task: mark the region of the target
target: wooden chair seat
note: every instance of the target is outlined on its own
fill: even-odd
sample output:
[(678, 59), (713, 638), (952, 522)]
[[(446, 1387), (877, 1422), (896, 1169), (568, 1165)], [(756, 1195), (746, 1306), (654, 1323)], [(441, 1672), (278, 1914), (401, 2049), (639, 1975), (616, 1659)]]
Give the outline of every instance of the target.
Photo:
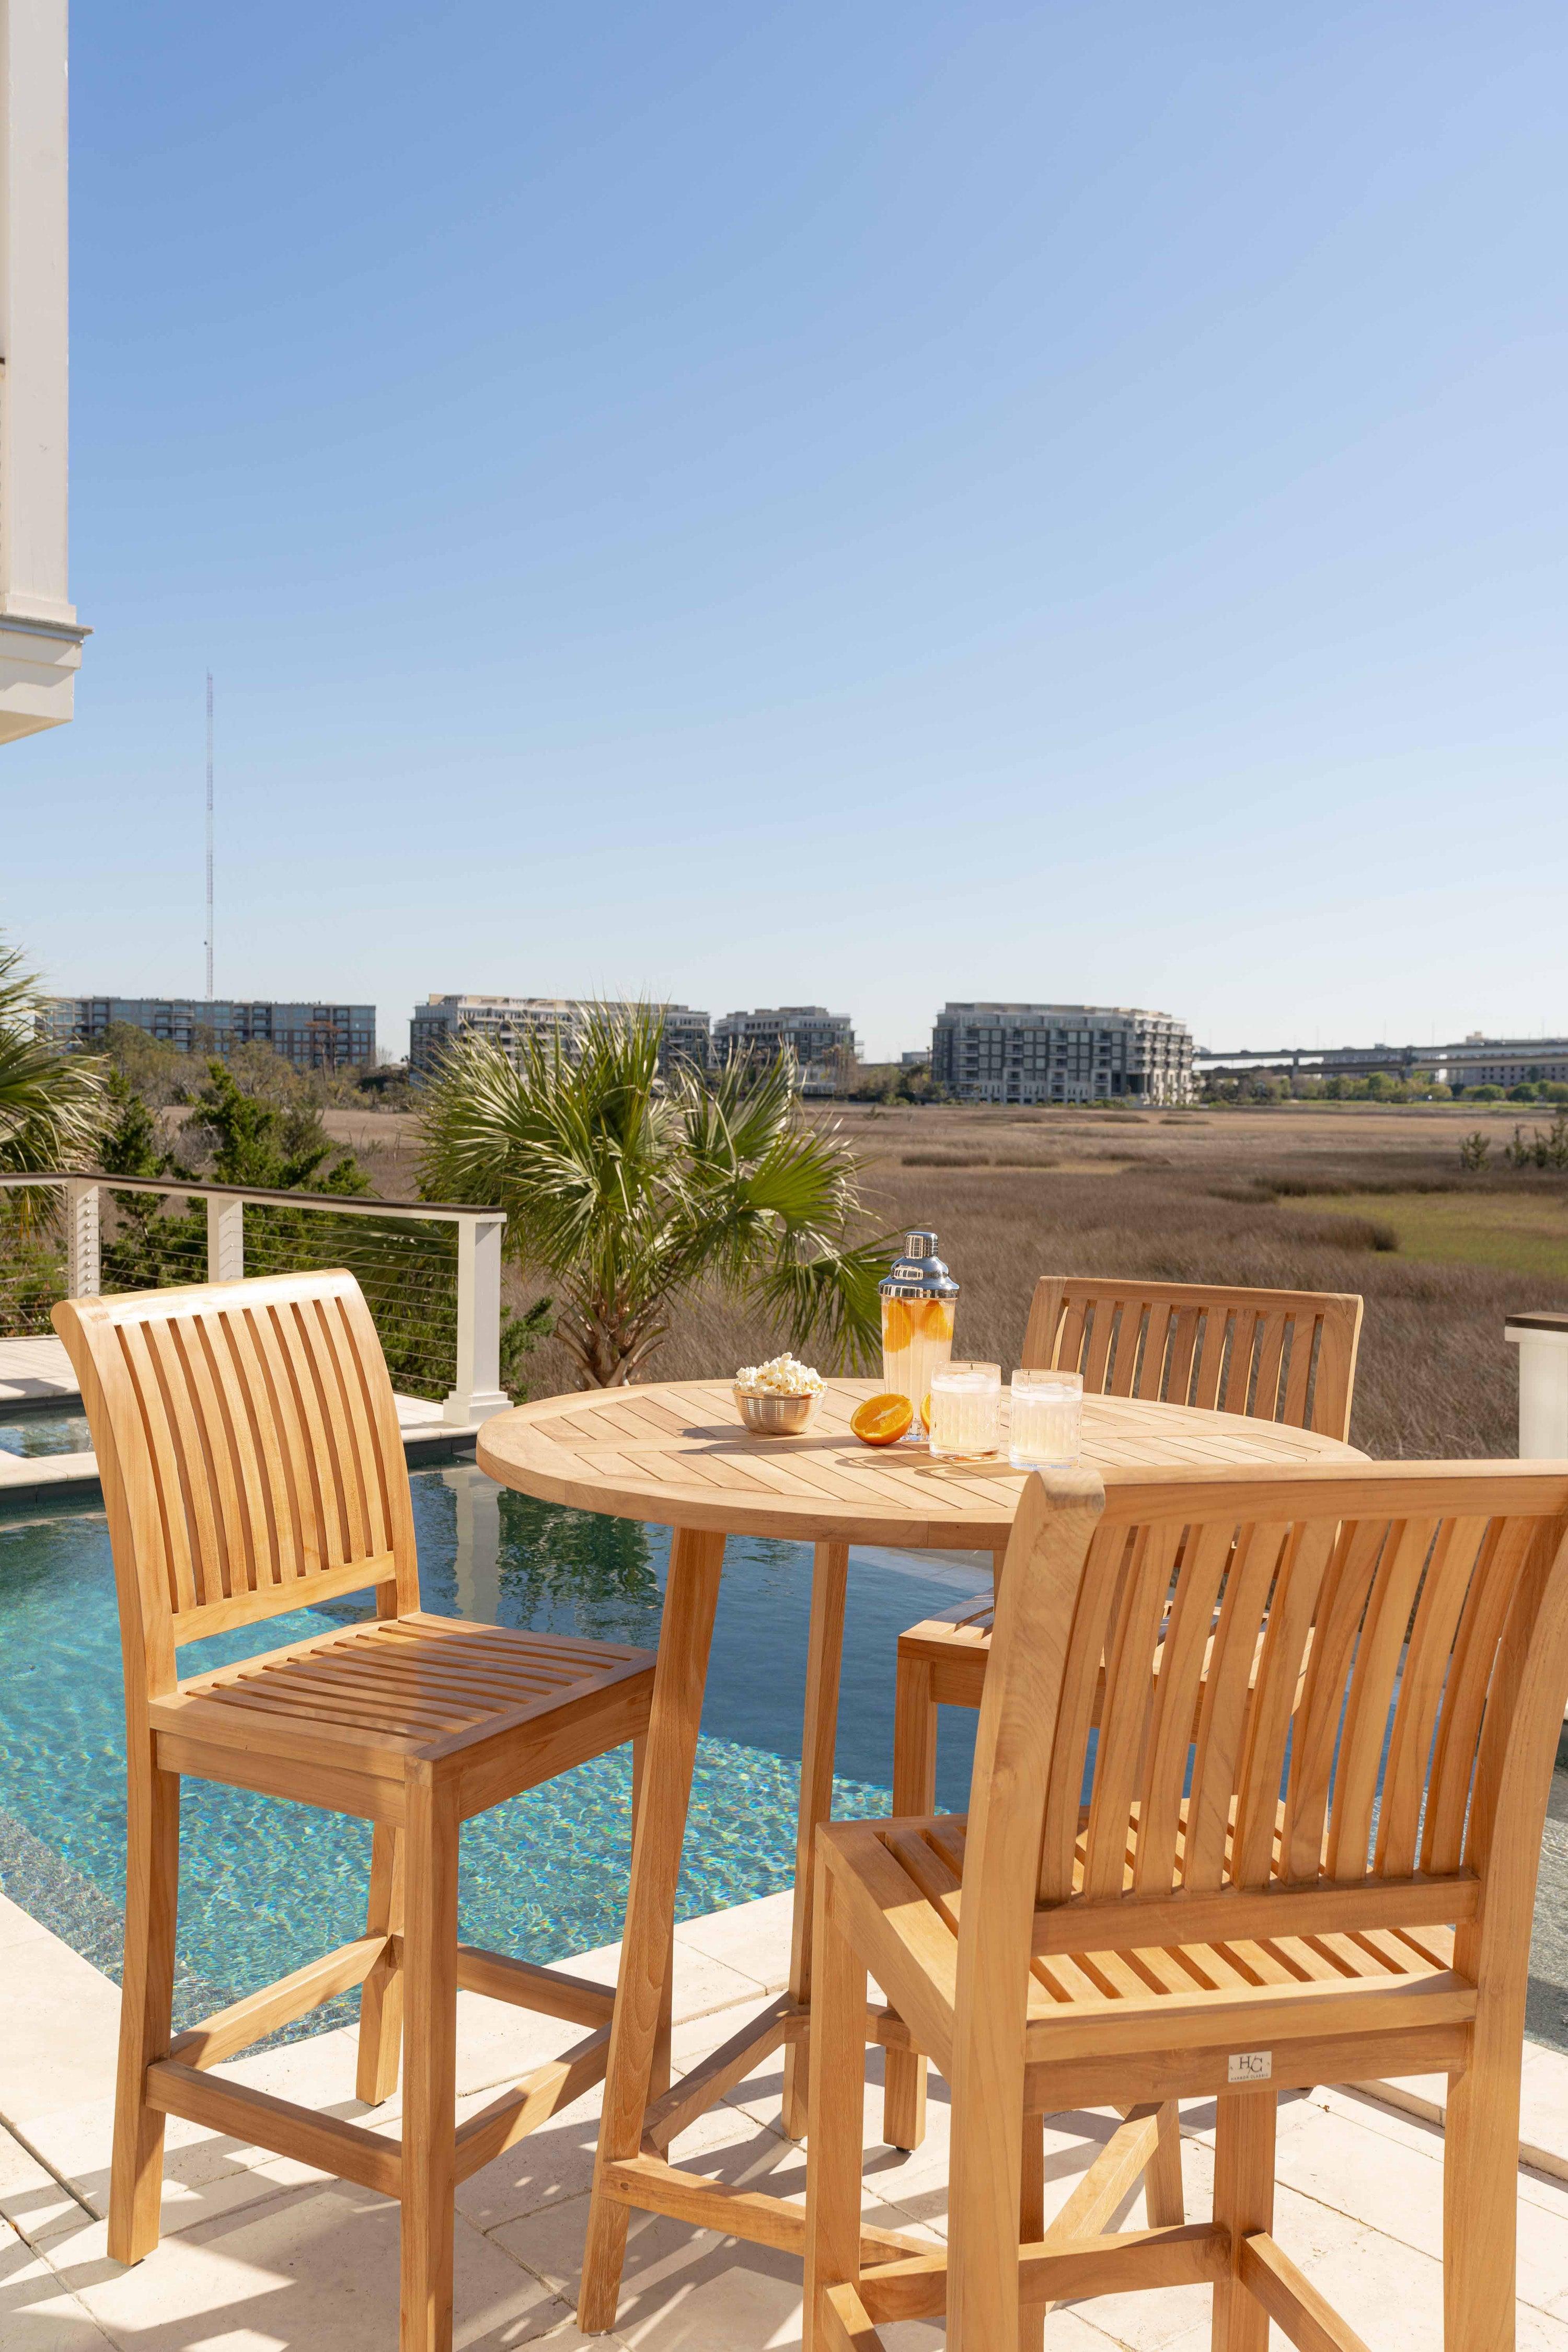
[[(1126, 1903), (1089, 1906), (1081, 1895), (1085, 1842), (1080, 1836), (1075, 1899), (1037, 1911), (1026, 2000), (1026, 2053), (1031, 2066), (1047, 2070), (1067, 2061), (1117, 2056), (1116, 2086), (1121, 2099), (1157, 2096), (1163, 2052), (1260, 2041), (1276, 2048), (1276, 2081), (1289, 2080), (1279, 2073), (1279, 2042), (1359, 2031), (1412, 2031), (1460, 2024), (1475, 2014), (1476, 1987), (1454, 1973), (1454, 1927), (1444, 1924), (1290, 1932), (1100, 1947), (1083, 1911), (1098, 1912), (1100, 1932), (1120, 1935), (1146, 1925)], [(916, 2039), (944, 2073), (951, 2068), (967, 1818), (941, 1815), (889, 1823), (836, 1825), (821, 1834), (836, 1845), (836, 1870), (857, 1880), (864, 1896), (863, 1923), (877, 1915), (866, 1958), (891, 1998), (916, 1961), (923, 2033)], [(1473, 1903), (1474, 1883), (1458, 1879), (1420, 1889), (1415, 1907), (1453, 1913)], [(1152, 2040), (1163, 2053), (1148, 2084), (1130, 2081), (1122, 2056), (1131, 2032), (1140, 2049)], [(1300, 1906), (1305, 1923), (1315, 1900), (1328, 1919), (1341, 1905), (1331, 1886)], [(1178, 1895), (1161, 1916), (1181, 1915)], [(1317, 2080), (1315, 2055), (1303, 2080)]]
[(655, 1661), (651, 1651), (474, 1623), (413, 1611), (400, 1618), (366, 1622), (183, 1681), (173, 1695), (149, 1702), (149, 1719), (170, 1769), (198, 1769), (173, 1760), (195, 1744), (222, 1752), (221, 1777), (233, 1778), (236, 1750), (249, 1760), (248, 1786), (267, 1777), (269, 1765), (331, 1766), (331, 1803), (356, 1793), (342, 1774), (398, 1782), (418, 1766), (467, 1781), (469, 1802), (459, 1793), (460, 1818), (584, 1760), (646, 1728)]

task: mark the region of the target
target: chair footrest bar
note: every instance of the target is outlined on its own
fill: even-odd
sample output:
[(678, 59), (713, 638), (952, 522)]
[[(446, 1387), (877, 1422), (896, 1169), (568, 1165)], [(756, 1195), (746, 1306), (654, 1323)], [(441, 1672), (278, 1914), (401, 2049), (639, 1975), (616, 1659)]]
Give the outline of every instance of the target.
[[(616, 2201), (690, 2222), (696, 2226), (804, 2257), (806, 2246), (805, 2209), (763, 2192), (746, 2189), (670, 2166), (655, 2158), (646, 2156), (605, 2165), (598, 2179), (603, 2192)], [(921, 2241), (898, 2233), (861, 2227), (861, 2261), (875, 2264), (925, 2251)]]
[(318, 2114), (246, 2084), (230, 2082), (173, 2061), (159, 2061), (147, 2069), (146, 2095), (151, 2107), (231, 2135), (398, 2200), (402, 2191), (402, 2143), (331, 2116)]
[[(1229, 2273), (1231, 2236), (1224, 2225), (1209, 2223), (1148, 2231), (1050, 2240), (1019, 2248), (1019, 2292), (1025, 2305), (1215, 2282)], [(871, 2322), (891, 2322), (942, 2315), (945, 2308), (948, 2254), (943, 2250), (866, 2269), (858, 2284), (858, 2296)]]
[(193, 2068), (212, 2067), (342, 1992), (363, 1983), (394, 1938), (374, 1934), (342, 1946), (276, 1982), (226, 2007), (174, 2038), (170, 2046), (170, 2060)]
[(1364, 2342), (1326, 2302), (1268, 2233), (1259, 2232), (1247, 2235), (1240, 2245), (1237, 2269), (1240, 2282), (1300, 2352), (1370, 2352)]
[(456, 1978), (460, 1989), (593, 2028), (612, 2022), (616, 1988), (476, 1947), (458, 1946)]
[(886, 2048), (918, 2053), (919, 2047), (903, 2019), (892, 2008), (868, 2005), (867, 2010), (866, 2036), (868, 2042)]
[(870, 2320), (860, 2297), (853, 2287), (841, 2285), (826, 2290), (819, 2313), (819, 2334), (825, 2352), (884, 2352), (884, 2340)]
[(456, 2179), (459, 2184), (605, 2078), (611, 2029), (607, 2025), (598, 2029), (558, 2059), (542, 2064), (463, 2124), (456, 2134)]
[(1155, 2104), (1134, 2105), (1101, 2148), (1076, 2185), (1047, 2234), (1051, 2241), (1094, 2237), (1104, 2232), (1120, 2209), (1135, 2191), (1158, 2149), (1160, 2108)]
[(743, 2079), (763, 2058), (797, 2036), (806, 2019), (792, 1993), (782, 1992), (768, 2009), (727, 2041), (651, 2105), (644, 2120), (644, 2151), (663, 2157), (672, 2140), (708, 2110), (726, 2091)]

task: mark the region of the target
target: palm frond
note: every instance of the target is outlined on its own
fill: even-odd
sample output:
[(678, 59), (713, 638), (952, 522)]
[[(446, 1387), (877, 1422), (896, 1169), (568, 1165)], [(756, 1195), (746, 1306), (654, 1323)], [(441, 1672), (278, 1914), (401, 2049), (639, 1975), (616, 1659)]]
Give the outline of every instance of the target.
[(55, 1052), (38, 1038), (36, 1024), (40, 1003), (36, 979), (25, 970), (21, 951), (0, 941), (0, 1167), (16, 1172), (89, 1167), (113, 1116), (106, 1066), (96, 1057)]

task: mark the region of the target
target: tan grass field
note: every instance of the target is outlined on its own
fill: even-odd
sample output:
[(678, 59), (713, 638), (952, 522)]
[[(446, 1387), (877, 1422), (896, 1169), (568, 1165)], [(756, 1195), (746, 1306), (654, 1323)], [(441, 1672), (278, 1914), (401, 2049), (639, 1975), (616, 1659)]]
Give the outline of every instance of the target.
[[(842, 1107), (837, 1113), (866, 1155), (872, 1212), (888, 1228), (929, 1222), (963, 1287), (955, 1341), (960, 1353), (1016, 1364), (1032, 1283), (1042, 1271), (1356, 1291), (1367, 1303), (1352, 1436), (1373, 1455), (1445, 1458), (1514, 1453), (1517, 1444), (1517, 1362), (1501, 1334), (1506, 1315), (1525, 1307), (1568, 1308), (1568, 1175), (1496, 1169), (1468, 1176), (1459, 1168), (1459, 1139), (1478, 1128), (1494, 1137), (1494, 1157), (1522, 1116), (1519, 1107), (1299, 1105), (1254, 1111), (1104, 1112)], [(781, 1344), (779, 1335), (719, 1301), (704, 1301), (676, 1315), (651, 1376), (722, 1375)], [(328, 1113), (353, 1123), (352, 1140), (380, 1188), (395, 1197), (412, 1195), (414, 1145), (406, 1119)], [(564, 1353), (548, 1343), (533, 1358), (535, 1394), (574, 1385)]]

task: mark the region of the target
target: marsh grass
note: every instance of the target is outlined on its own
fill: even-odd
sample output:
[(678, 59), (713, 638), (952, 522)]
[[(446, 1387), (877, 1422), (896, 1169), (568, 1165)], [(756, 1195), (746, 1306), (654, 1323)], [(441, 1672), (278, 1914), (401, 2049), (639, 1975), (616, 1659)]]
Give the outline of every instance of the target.
[[(870, 1177), (873, 1213), (887, 1225), (932, 1223), (962, 1287), (956, 1341), (963, 1353), (1015, 1365), (1034, 1281), (1043, 1272), (1356, 1292), (1366, 1301), (1352, 1435), (1373, 1456), (1448, 1459), (1513, 1455), (1517, 1450), (1517, 1358), (1502, 1337), (1508, 1315), (1530, 1307), (1568, 1310), (1568, 1276), (1531, 1265), (1523, 1251), (1505, 1265), (1447, 1261), (1416, 1255), (1419, 1232), (1406, 1225), (1408, 1195), (1465, 1195), (1475, 1232), (1518, 1234), (1519, 1202), (1560, 1203), (1568, 1234), (1568, 1186), (1560, 1174), (1496, 1171), (1466, 1177), (1458, 1167), (1458, 1139), (1477, 1118), (1466, 1106), (1453, 1114), (1163, 1115), (1158, 1121), (1162, 1160), (1117, 1149), (1116, 1131), (1148, 1115), (866, 1111), (857, 1120), (858, 1142), (877, 1161)], [(647, 1370), (652, 1379), (721, 1375), (773, 1349), (777, 1334), (707, 1297), (683, 1313)], [(534, 1394), (573, 1386), (570, 1360), (546, 1343), (530, 1361)], [(1074, 1164), (1051, 1171), (1046, 1147)]]

